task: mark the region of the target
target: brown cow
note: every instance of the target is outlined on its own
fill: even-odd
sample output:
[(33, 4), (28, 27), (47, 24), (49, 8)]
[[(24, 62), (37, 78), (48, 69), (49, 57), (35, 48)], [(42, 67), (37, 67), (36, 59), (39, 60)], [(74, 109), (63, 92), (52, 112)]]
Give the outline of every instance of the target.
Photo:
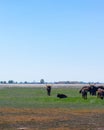
[(82, 94), (82, 98), (87, 99), (87, 95), (88, 89), (87, 88), (83, 88), (81, 92)]
[(89, 86), (85, 86), (81, 88), (79, 92), (80, 93), (82, 93), (82, 90), (85, 89), (88, 91), (89, 91)]
[(97, 92), (97, 97), (103, 99), (104, 97), (104, 90), (100, 88), (99, 88)]
[(82, 98), (87, 99), (87, 92), (89, 91), (89, 87), (87, 86), (83, 86), (85, 87), (82, 87), (80, 91), (78, 92), (82, 94)]

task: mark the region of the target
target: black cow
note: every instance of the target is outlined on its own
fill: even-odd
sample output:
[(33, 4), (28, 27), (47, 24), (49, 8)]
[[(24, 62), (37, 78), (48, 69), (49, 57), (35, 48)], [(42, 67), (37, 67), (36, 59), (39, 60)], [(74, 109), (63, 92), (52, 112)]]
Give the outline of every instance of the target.
[(45, 86), (48, 87), (46, 89), (47, 91), (47, 95), (50, 96), (51, 94), (51, 86), (49, 85)]
[(90, 85), (89, 88), (90, 95), (94, 96), (94, 94), (95, 96), (98, 89), (95, 85)]
[(64, 94), (57, 94), (57, 97), (60, 98), (66, 98), (68, 97)]

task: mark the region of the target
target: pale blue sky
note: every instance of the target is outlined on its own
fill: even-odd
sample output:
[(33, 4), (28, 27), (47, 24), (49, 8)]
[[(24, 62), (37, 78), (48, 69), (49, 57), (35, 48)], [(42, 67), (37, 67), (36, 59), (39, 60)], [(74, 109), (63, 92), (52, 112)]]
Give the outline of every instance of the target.
[(0, 60), (1, 58), (0, 67), (0, 81), (3, 80), (26, 81), (40, 81), (41, 77), (46, 81), (64, 81), (62, 80), (69, 81), (84, 81), (88, 82), (92, 81), (97, 82), (104, 82), (104, 50), (104, 0), (0, 0)]

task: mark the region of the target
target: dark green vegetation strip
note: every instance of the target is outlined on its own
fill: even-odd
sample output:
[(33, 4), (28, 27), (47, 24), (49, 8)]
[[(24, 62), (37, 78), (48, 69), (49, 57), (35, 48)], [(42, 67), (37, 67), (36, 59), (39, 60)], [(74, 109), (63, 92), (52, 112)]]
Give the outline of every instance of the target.
[[(8, 107), (25, 108), (62, 108), (79, 109), (84, 109), (82, 108), (93, 109), (104, 108), (104, 100), (99, 99), (95, 96), (90, 96), (88, 93), (88, 99), (86, 100), (82, 99), (81, 94), (79, 94), (79, 89), (73, 88), (52, 88), (52, 91), (51, 96), (47, 96), (46, 88), (31, 88), (27, 87), (29, 88), (6, 88), (0, 89), (0, 107)], [(62, 93), (67, 95), (69, 97), (65, 99), (61, 99), (57, 98), (57, 93)]]

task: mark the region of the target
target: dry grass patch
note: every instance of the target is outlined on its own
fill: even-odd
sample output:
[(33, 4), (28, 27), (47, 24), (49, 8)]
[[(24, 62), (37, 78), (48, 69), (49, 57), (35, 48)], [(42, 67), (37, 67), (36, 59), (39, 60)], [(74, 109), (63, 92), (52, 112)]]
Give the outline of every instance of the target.
[(81, 110), (71, 110), (67, 108), (54, 108), (36, 109), (25, 109), (7, 108), (0, 108), (0, 129), (5, 130), (17, 130), (15, 129), (28, 130), (90, 130), (91, 127), (91, 130), (96, 130), (100, 128), (104, 128), (103, 122), (104, 118), (104, 110), (100, 109), (90, 110), (85, 109)]

